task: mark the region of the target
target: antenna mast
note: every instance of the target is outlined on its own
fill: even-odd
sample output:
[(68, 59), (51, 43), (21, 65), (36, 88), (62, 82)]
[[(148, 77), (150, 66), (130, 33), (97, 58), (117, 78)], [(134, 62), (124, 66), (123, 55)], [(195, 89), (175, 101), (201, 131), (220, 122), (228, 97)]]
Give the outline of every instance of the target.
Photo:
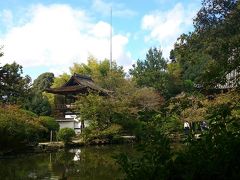
[(110, 9), (110, 61), (109, 59), (110, 63), (110, 71), (112, 68), (112, 6)]

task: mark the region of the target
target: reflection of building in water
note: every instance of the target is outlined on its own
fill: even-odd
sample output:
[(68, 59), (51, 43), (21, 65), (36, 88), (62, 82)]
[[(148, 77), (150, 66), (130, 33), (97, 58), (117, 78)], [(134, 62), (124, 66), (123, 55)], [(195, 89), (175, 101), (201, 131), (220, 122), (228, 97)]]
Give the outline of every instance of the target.
[(79, 161), (80, 160), (80, 156), (81, 150), (79, 150), (81, 149), (77, 150), (77, 152), (76, 152), (74, 157), (73, 160), (75, 161)]
[(77, 96), (80, 95), (87, 94), (90, 92), (101, 95), (102, 96), (107, 96), (111, 92), (109, 91), (104, 89), (95, 84), (91, 77), (86, 76), (77, 74), (74, 74), (64, 85), (58, 88), (49, 88), (45, 90), (46, 92), (50, 93), (55, 94), (54, 99), (55, 106), (54, 109), (54, 113), (56, 120), (59, 124), (60, 125), (60, 129), (65, 127), (72, 128), (74, 129), (76, 133), (80, 133), (83, 128), (87, 125), (84, 121), (81, 120), (81, 115), (77, 112), (76, 111), (75, 101), (77, 100)]
[(70, 151), (68, 152), (75, 153), (73, 160), (74, 161), (79, 161), (80, 159), (81, 150), (79, 149), (70, 149), (72, 150), (68, 150)]

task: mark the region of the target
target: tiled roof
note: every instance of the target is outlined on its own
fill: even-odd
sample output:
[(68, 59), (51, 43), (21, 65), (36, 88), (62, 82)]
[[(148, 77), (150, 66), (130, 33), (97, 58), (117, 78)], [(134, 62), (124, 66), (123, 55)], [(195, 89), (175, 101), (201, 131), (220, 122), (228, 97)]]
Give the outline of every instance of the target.
[(101, 95), (107, 95), (111, 92), (107, 90), (106, 90), (95, 84), (91, 77), (78, 74), (74, 74), (69, 80), (68, 82), (67, 82), (62, 86), (58, 88), (49, 88), (44, 91), (55, 94), (85, 94), (89, 92), (90, 91), (98, 92)]

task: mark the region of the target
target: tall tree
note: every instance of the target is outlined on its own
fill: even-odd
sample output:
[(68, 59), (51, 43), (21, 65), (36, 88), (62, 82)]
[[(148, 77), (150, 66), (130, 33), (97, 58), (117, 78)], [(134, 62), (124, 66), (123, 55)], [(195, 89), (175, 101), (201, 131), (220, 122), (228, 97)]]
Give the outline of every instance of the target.
[(225, 83), (227, 79), (226, 80), (226, 75), (234, 70), (236, 70), (239, 74), (240, 70), (240, 26), (239, 22), (240, 16), (240, 2), (236, 0), (203, 0), (203, 6), (200, 11), (199, 11), (195, 20), (195, 25), (196, 31), (200, 36), (203, 41), (207, 44), (206, 52), (212, 59), (212, 63), (215, 64), (216, 69), (218, 73), (216, 73), (216, 79), (221, 83)]
[(166, 94), (167, 72), (166, 74), (167, 65), (167, 61), (163, 58), (161, 50), (156, 48), (150, 48), (147, 53), (146, 55), (146, 59), (142, 61), (143, 60), (138, 60), (136, 64), (134, 64), (132, 69), (130, 69), (130, 73), (133, 77), (137, 84), (142, 87), (146, 86), (148, 87), (152, 87), (156, 89), (164, 95)]
[(31, 95), (31, 97), (25, 102), (23, 107), (28, 110), (35, 113), (36, 114), (42, 116), (47, 116), (51, 115), (52, 111), (51, 107), (50, 102), (49, 102), (47, 97), (41, 93), (36, 93), (36, 94), (32, 92)]
[(50, 115), (52, 111), (51, 108), (50, 102), (49, 102), (47, 97), (46, 96), (43, 92), (45, 89), (51, 87), (52, 83), (53, 85), (54, 78), (54, 74), (52, 73), (47, 72), (38, 76), (36, 80), (35, 78), (33, 85), (31, 89), (31, 95), (28, 99), (27, 97), (27, 101), (24, 105), (24, 108), (33, 112), (36, 114), (41, 115)]
[(77, 73), (86, 75), (91, 76), (95, 83), (104, 88), (115, 91), (114, 90), (124, 81), (125, 74), (122, 66), (119, 66), (115, 63), (112, 64), (112, 69), (110, 69), (110, 65), (109, 60), (105, 59), (103, 61), (99, 61), (95, 58), (93, 56), (89, 56), (86, 64), (84, 63), (81, 64), (75, 63), (74, 64), (70, 69), (71, 74)]
[[(194, 21), (195, 31), (187, 35), (183, 35), (180, 37), (175, 45), (175, 49), (174, 54), (177, 61), (179, 62), (182, 69), (184, 79), (190, 79), (197, 83), (201, 83), (206, 87), (213, 87), (217, 84), (225, 84), (228, 79), (226, 78), (228, 74), (234, 71), (238, 74), (240, 73), (240, 30), (239, 20), (240, 18), (240, 2), (235, 0), (204, 0), (203, 5)], [(234, 83), (238, 83), (240, 77), (236, 76)]]
[(0, 90), (0, 101), (7, 103), (14, 104), (19, 103), (21, 104), (28, 95), (29, 93), (31, 78), (28, 76), (23, 77), (22, 74), (22, 66), (14, 62), (15, 63), (4, 65), (1, 69), (1, 86), (2, 86)]
[(54, 81), (54, 74), (49, 72), (45, 72), (47, 73), (44, 73), (38, 76), (37, 79), (35, 79), (33, 83), (32, 90), (35, 92), (43, 92), (46, 88), (50, 88), (52, 85)]
[(54, 78), (54, 83), (53, 81), (52, 87), (57, 88), (57, 87), (61, 87), (63, 85), (69, 80), (70, 76), (69, 74), (65, 73), (61, 74), (63, 75), (59, 75), (59, 76)]

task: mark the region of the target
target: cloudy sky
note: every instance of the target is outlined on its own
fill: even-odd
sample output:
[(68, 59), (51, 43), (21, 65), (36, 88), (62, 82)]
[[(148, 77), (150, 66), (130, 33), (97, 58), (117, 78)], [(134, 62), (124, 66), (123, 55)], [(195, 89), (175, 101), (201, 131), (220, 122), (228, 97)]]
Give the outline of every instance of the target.
[(118, 65), (122, 65), (126, 69), (130, 68), (133, 63), (138, 59), (144, 59), (147, 51), (150, 47), (161, 47), (164, 55), (168, 59), (169, 52), (173, 47), (173, 45), (179, 35), (183, 33), (187, 33), (193, 29), (192, 20), (201, 6), (201, 0), (4, 0), (0, 0), (0, 45), (4, 46), (3, 51), (5, 56), (0, 59), (0, 64), (10, 63), (15, 61), (24, 67), (24, 74), (27, 74), (34, 78), (44, 72), (53, 72), (57, 75), (68, 71), (68, 69), (74, 62), (81, 63), (85, 63), (88, 56), (92, 55), (99, 60), (109, 58), (109, 54), (110, 15), (112, 7), (113, 53), (113, 57), (117, 62)]

